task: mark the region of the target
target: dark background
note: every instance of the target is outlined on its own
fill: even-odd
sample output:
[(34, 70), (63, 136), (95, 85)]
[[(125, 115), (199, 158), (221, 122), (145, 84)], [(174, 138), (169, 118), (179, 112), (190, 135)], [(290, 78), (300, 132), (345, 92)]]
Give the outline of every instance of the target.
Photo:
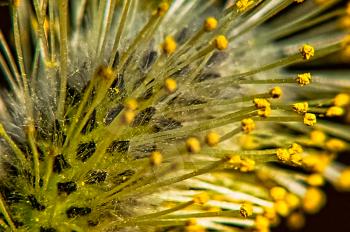
[[(322, 211), (315, 215), (308, 215), (306, 218), (306, 224), (304, 228), (298, 231), (313, 232), (324, 232), (328, 231), (345, 232), (350, 232), (350, 193), (341, 193), (336, 191), (332, 186), (326, 185), (324, 189), (327, 195), (327, 202), (326, 206), (322, 210)], [(8, 6), (4, 3), (5, 1), (0, 0), (0, 28), (4, 34), (6, 38), (10, 38), (11, 28), (11, 23)], [(279, 227), (273, 229), (272, 231), (277, 232), (283, 232), (290, 231), (286, 226), (286, 222), (282, 222)], [(0, 88), (5, 85), (3, 75), (0, 71)], [(341, 155), (347, 156), (344, 161), (349, 165), (350, 155), (349, 153)], [(349, 67), (348, 64), (343, 64), (335, 68), (343, 68)]]

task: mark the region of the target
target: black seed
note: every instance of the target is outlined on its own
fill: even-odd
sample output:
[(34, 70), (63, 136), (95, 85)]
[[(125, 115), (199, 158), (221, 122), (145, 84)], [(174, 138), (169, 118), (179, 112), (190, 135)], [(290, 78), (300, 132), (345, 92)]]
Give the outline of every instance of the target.
[(85, 134), (92, 131), (97, 125), (96, 120), (96, 110), (94, 110), (90, 116), (86, 124), (85, 125), (82, 130), (82, 133)]
[(58, 192), (61, 193), (66, 193), (68, 195), (73, 192), (77, 190), (77, 186), (75, 182), (71, 181), (67, 182), (63, 182), (57, 183)]
[(51, 227), (40, 227), (40, 232), (56, 232), (57, 230)]
[(182, 123), (174, 119), (170, 118), (164, 118), (159, 120), (158, 120), (154, 126), (154, 128), (156, 132), (169, 130), (178, 128), (182, 127)]
[(149, 123), (152, 118), (156, 112), (156, 109), (153, 107), (148, 107), (138, 113), (135, 118), (132, 124), (133, 127), (147, 125), (145, 124)]
[(68, 218), (72, 218), (80, 216), (83, 216), (91, 213), (91, 208), (85, 207), (75, 207), (74, 206), (70, 207), (70, 208), (66, 210), (66, 214)]
[(175, 37), (176, 42), (179, 44), (183, 44), (188, 36), (189, 32), (188, 28), (186, 27), (184, 27)]
[(95, 171), (91, 171), (88, 175), (87, 180), (84, 182), (87, 184), (93, 184), (100, 183), (104, 181), (105, 181), (105, 180), (107, 176), (107, 172), (102, 170), (93, 170)]
[(206, 65), (208, 67), (209, 67), (221, 64), (223, 62), (228, 58), (228, 54), (224, 52), (220, 52), (216, 51), (217, 52), (214, 52), (212, 56), (209, 59)]
[(84, 143), (83, 143), (78, 146), (77, 153), (77, 159), (82, 161), (84, 162), (89, 158), (92, 156), (96, 149), (96, 145), (95, 142), (91, 141), (92, 142)]
[(38, 202), (34, 195), (30, 195), (29, 194), (28, 199), (31, 204), (32, 208), (38, 210), (38, 211), (42, 211), (45, 210), (46, 207)]
[(158, 56), (157, 52), (155, 51), (151, 51), (144, 55), (144, 56), (141, 61), (141, 62), (140, 66), (141, 70), (145, 71), (149, 69), (154, 63), (156, 60)]
[(221, 77), (221, 74), (216, 72), (206, 72), (208, 73), (203, 73), (199, 75), (196, 79), (196, 81), (200, 82), (208, 80), (216, 79)]
[(153, 94), (153, 87), (148, 88), (143, 94), (142, 94), (140, 98), (143, 100), (148, 100)]
[(120, 104), (110, 110), (109, 111), (104, 119), (104, 123), (107, 125), (109, 125), (114, 119), (114, 118), (118, 116), (119, 114), (123, 109), (123, 105)]
[(116, 152), (121, 153), (126, 153), (128, 151), (130, 142), (128, 141), (113, 141), (109, 147), (107, 148), (107, 152), (112, 153)]
[(117, 185), (121, 184), (125, 182), (130, 179), (131, 176), (135, 174), (135, 171), (129, 169), (129, 170), (124, 171), (120, 173), (116, 176), (113, 178), (113, 182)]
[(70, 167), (69, 163), (67, 162), (62, 154), (60, 154), (56, 156), (54, 160), (53, 168), (53, 172), (57, 173), (61, 173), (64, 169), (66, 169)]

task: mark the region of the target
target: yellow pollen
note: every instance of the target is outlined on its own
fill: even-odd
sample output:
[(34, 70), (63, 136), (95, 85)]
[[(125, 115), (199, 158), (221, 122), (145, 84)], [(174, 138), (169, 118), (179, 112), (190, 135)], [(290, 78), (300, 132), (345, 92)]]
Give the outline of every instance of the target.
[(298, 144), (297, 143), (293, 143), (289, 148), (288, 150), (290, 154), (298, 154), (303, 152), (303, 148)]
[(290, 209), (288, 205), (285, 201), (281, 200), (280, 200), (276, 202), (275, 201), (274, 207), (277, 213), (282, 216), (285, 217), (290, 213)]
[(315, 144), (320, 144), (324, 143), (324, 142), (326, 139), (326, 134), (323, 132), (319, 130), (313, 130), (312, 132), (311, 130), (310, 137), (311, 141)]
[(258, 111), (258, 115), (261, 117), (267, 117), (271, 115), (271, 108), (269, 105), (268, 107), (259, 109)]
[(217, 28), (218, 22), (216, 19), (217, 18), (211, 17), (209, 17), (205, 20), (204, 25), (204, 30), (208, 32), (211, 31), (215, 30)]
[(205, 228), (200, 225), (189, 225), (185, 227), (185, 232), (205, 232), (206, 230)]
[(326, 112), (326, 116), (329, 117), (331, 117), (342, 116), (345, 112), (343, 108), (337, 106), (333, 106), (329, 108), (328, 108)]
[(216, 146), (220, 141), (220, 135), (218, 133), (214, 132), (210, 132), (206, 135), (205, 140), (207, 145), (211, 147)]
[(162, 154), (158, 151), (155, 151), (151, 153), (150, 160), (150, 164), (153, 166), (158, 166), (162, 163), (163, 159), (163, 158)]
[(244, 11), (255, 2), (251, 0), (238, 0), (237, 2), (236, 0), (236, 4), (237, 10), (238, 12), (242, 12)]
[(109, 67), (100, 67), (98, 70), (98, 74), (97, 72), (98, 76), (99, 76), (107, 80), (109, 80), (113, 78), (113, 69)]
[(255, 149), (258, 147), (258, 144), (251, 135), (247, 134), (243, 134), (243, 135), (239, 137), (239, 142), (240, 146), (244, 149), (250, 150)]
[(296, 153), (295, 154), (291, 154), (290, 159), (291, 164), (295, 166), (301, 166), (302, 164), (302, 156), (300, 154)]
[(270, 194), (274, 201), (283, 200), (285, 197), (287, 193), (287, 192), (284, 188), (277, 186), (274, 187), (270, 189)]
[(298, 207), (299, 207), (299, 206), (301, 202), (300, 203), (300, 198), (296, 195), (292, 193), (287, 193), (287, 194), (284, 200), (285, 200), (285, 201), (288, 205), (290, 209), (294, 209)]
[(272, 97), (273, 98), (277, 98), (281, 97), (282, 93), (282, 89), (279, 87), (277, 86), (275, 87), (270, 90), (270, 94)]
[(249, 172), (254, 170), (255, 168), (255, 161), (251, 159), (247, 158), (245, 158), (241, 160), (240, 169), (241, 172)]
[(305, 60), (309, 60), (310, 58), (314, 56), (315, 51), (313, 46), (306, 44), (304, 44), (299, 50), (302, 56)]
[(265, 217), (261, 215), (257, 215), (256, 219), (255, 220), (255, 226), (259, 231), (262, 230), (260, 231), (268, 230), (270, 225), (270, 223), (268, 219), (268, 218)]
[(296, 80), (296, 81), (300, 86), (304, 86), (310, 84), (312, 80), (312, 78), (311, 73), (305, 73), (301, 74), (298, 74)]
[(342, 28), (348, 29), (350, 26), (350, 16), (348, 15), (344, 16), (339, 19), (339, 27)]
[(307, 177), (306, 182), (310, 185), (316, 187), (322, 186), (324, 183), (324, 179), (322, 175), (318, 174), (312, 174)]
[(167, 78), (164, 83), (165, 89), (166, 89), (168, 93), (173, 93), (175, 92), (177, 88), (177, 84), (176, 80), (175, 80), (171, 78)]
[(350, 2), (347, 3), (346, 12), (349, 16), (350, 14)]
[(304, 167), (311, 170), (312, 171), (322, 173), (329, 164), (331, 158), (327, 155), (308, 155), (310, 156), (303, 157), (303, 158), (302, 162)]
[(347, 144), (343, 141), (339, 139), (332, 138), (327, 141), (325, 145), (328, 150), (334, 152), (340, 152), (346, 149), (347, 148)]
[(253, 101), (254, 105), (255, 103), (256, 108), (260, 109), (264, 109), (268, 107), (270, 107), (270, 103), (267, 99), (261, 98), (255, 98)]
[(350, 102), (350, 95), (345, 93), (341, 93), (337, 95), (336, 95), (333, 101), (333, 103), (335, 106), (342, 107), (348, 105)]
[(126, 100), (124, 105), (126, 108), (127, 109), (133, 111), (137, 109), (138, 107), (138, 103), (136, 99), (131, 98), (127, 100)]
[(209, 201), (209, 195), (205, 192), (198, 194), (193, 197), (193, 202), (200, 205), (203, 205)]
[(177, 45), (177, 44), (173, 37), (171, 36), (167, 36), (165, 39), (164, 43), (162, 45), (163, 50), (167, 55), (171, 55), (172, 54), (176, 51)]
[(241, 122), (242, 130), (243, 132), (248, 134), (249, 133), (254, 130), (256, 126), (254, 121), (252, 120), (254, 119), (248, 118), (244, 119)]
[(220, 50), (224, 50), (228, 47), (228, 43), (229, 44), (227, 39), (224, 35), (221, 35), (217, 36), (214, 40), (214, 45), (216, 49)]
[(231, 157), (230, 155), (228, 162), (232, 167), (233, 168), (237, 169), (237, 167), (238, 169), (242, 161), (240, 156), (238, 155), (232, 155)]
[(269, 219), (270, 220), (275, 220), (277, 215), (276, 214), (276, 210), (272, 207), (266, 207), (265, 209), (264, 207), (264, 211), (263, 216)]
[(131, 124), (133, 121), (135, 117), (135, 115), (134, 111), (128, 110), (126, 110), (122, 116), (121, 119), (122, 122), (126, 124)]
[(303, 200), (303, 209), (308, 213), (315, 213), (319, 211), (321, 209), (325, 202), (325, 197), (324, 193), (320, 190), (316, 188), (309, 188), (306, 192), (304, 197)]
[(240, 215), (245, 218), (249, 217), (253, 215), (253, 207), (251, 203), (243, 203), (240, 208)]
[(157, 14), (158, 16), (162, 16), (167, 12), (169, 8), (169, 4), (166, 2), (161, 2), (158, 6), (157, 10)]
[(316, 115), (311, 113), (306, 113), (304, 116), (304, 124), (308, 126), (312, 126), (317, 123)]
[(282, 162), (286, 162), (290, 160), (290, 154), (287, 149), (280, 148), (278, 149), (277, 149), (276, 153), (278, 160)]
[(339, 188), (341, 190), (349, 191), (350, 189), (350, 168), (346, 168), (348, 169), (343, 170), (341, 173), (339, 178), (337, 182), (337, 188)]
[(188, 152), (192, 153), (196, 153), (200, 152), (201, 148), (201, 147), (200, 143), (198, 139), (194, 137), (191, 137), (186, 140), (186, 147), (188, 151)]
[(292, 109), (299, 114), (302, 114), (307, 113), (308, 109), (308, 103), (306, 102), (302, 102), (300, 103), (296, 103), (292, 105)]

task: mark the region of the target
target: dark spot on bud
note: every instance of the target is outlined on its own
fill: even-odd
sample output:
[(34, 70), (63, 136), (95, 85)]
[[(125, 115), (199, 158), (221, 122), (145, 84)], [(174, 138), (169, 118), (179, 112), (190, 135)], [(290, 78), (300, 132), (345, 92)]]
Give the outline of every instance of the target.
[(56, 119), (53, 124), (53, 129), (52, 140), (55, 141), (60, 140), (61, 142), (65, 141), (66, 137), (66, 135), (63, 129), (62, 128), (60, 121)]
[(131, 176), (135, 174), (135, 171), (128, 169), (130, 170), (126, 170), (120, 173), (113, 177), (113, 182), (117, 185), (119, 185), (125, 182), (131, 178)]
[(221, 74), (216, 72), (206, 72), (208, 73), (203, 73), (199, 75), (196, 79), (196, 81), (201, 82), (203, 81), (216, 79), (221, 77)]
[(90, 116), (87, 122), (83, 128), (82, 131), (83, 134), (85, 134), (92, 131), (92, 130), (96, 128), (97, 125), (96, 120), (96, 110), (94, 110)]
[(84, 143), (83, 143), (78, 146), (77, 153), (77, 159), (82, 161), (84, 162), (92, 156), (96, 149), (96, 145), (95, 142), (91, 141), (92, 142)]
[(56, 232), (57, 230), (51, 227), (40, 227), (40, 232)]
[(67, 182), (65, 182), (57, 183), (58, 192), (61, 193), (66, 193), (68, 195), (71, 193), (76, 191), (77, 190), (77, 186), (75, 182), (71, 181)]
[(70, 208), (66, 210), (66, 214), (68, 218), (74, 218), (80, 216), (82, 216), (90, 214), (92, 210), (90, 209), (92, 208), (84, 207), (75, 207), (74, 206), (70, 207)]
[(70, 166), (68, 162), (67, 162), (62, 154), (60, 154), (56, 156), (54, 160), (53, 167), (53, 172), (57, 173), (61, 173), (64, 169), (70, 168)]
[(104, 117), (104, 121), (105, 125), (109, 125), (114, 119), (114, 118), (118, 116), (119, 114), (123, 109), (124, 108), (123, 105), (120, 104), (115, 107), (109, 110), (105, 118)]
[(88, 173), (87, 180), (84, 182), (87, 184), (93, 184), (100, 183), (104, 181), (105, 181), (105, 180), (107, 176), (107, 172), (102, 170), (95, 170)]
[(189, 29), (186, 27), (184, 27), (181, 31), (176, 34), (175, 39), (178, 44), (183, 44), (186, 40), (189, 34)]
[(17, 203), (24, 200), (26, 197), (19, 192), (17, 192), (11, 188), (7, 187), (8, 186), (1, 185), (0, 188), (0, 193), (2, 193), (5, 201), (6, 201), (6, 203), (10, 205), (14, 203)]
[(148, 107), (138, 113), (135, 118), (132, 124), (133, 127), (142, 126), (148, 124), (156, 112), (156, 109), (153, 107)]
[(130, 142), (128, 141), (113, 141), (109, 147), (107, 148), (107, 152), (112, 153), (116, 152), (121, 153), (126, 153), (128, 151)]
[(189, 65), (185, 66), (184, 68), (180, 69), (169, 75), (169, 76), (176, 77), (182, 77), (188, 74), (190, 71), (191, 70)]
[(153, 87), (148, 88), (145, 92), (144, 92), (140, 98), (140, 99), (144, 100), (148, 100), (153, 94)]
[(142, 59), (141, 62), (140, 66), (141, 70), (145, 71), (149, 69), (154, 63), (156, 60), (158, 56), (158, 55), (156, 51), (151, 51), (147, 53), (146, 53)]
[(42, 211), (45, 210), (46, 207), (38, 202), (34, 195), (30, 195), (29, 194), (28, 199), (31, 204), (32, 208), (38, 210), (38, 211)]
[(157, 121), (154, 126), (155, 132), (170, 130), (182, 127), (182, 123), (174, 119), (170, 118), (164, 118)]
[(207, 67), (211, 67), (214, 66), (219, 65), (225, 61), (228, 57), (228, 54), (225, 52), (215, 51), (217, 52), (214, 52), (212, 56), (209, 59), (206, 65)]

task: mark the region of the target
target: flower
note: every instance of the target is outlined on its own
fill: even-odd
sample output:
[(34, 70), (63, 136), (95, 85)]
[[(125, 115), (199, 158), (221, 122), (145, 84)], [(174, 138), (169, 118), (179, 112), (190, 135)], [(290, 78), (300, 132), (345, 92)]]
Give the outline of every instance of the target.
[[(0, 34), (0, 66), (10, 88), (1, 90), (0, 111), (0, 163), (1, 167), (0, 196), (1, 230), (24, 231), (167, 231), (171, 229), (187, 231), (230, 231), (235, 227), (266, 232), (281, 216), (302, 225), (303, 219), (299, 212), (316, 213), (326, 201), (320, 188), (324, 181), (329, 181), (342, 191), (349, 190), (349, 168), (336, 160), (336, 155), (349, 148), (349, 129), (347, 125), (331, 123), (329, 117), (345, 115), (348, 106), (349, 84), (342, 81), (344, 73), (303, 70), (302, 74), (283, 67), (309, 62), (333, 53), (345, 51), (349, 45), (344, 27), (325, 27), (318, 33), (308, 32), (330, 19), (319, 14), (332, 8), (333, 4), (320, 1), (307, 5), (300, 1), (227, 1), (219, 5), (216, 1), (147, 1), (128, 0), (114, 1), (33, 1), (18, 0), (12, 2), (13, 41)], [(284, 11), (283, 17), (272, 18), (290, 5), (295, 5), (293, 9)], [(311, 12), (295, 18), (305, 11)], [(329, 16), (340, 16), (331, 12)]]

